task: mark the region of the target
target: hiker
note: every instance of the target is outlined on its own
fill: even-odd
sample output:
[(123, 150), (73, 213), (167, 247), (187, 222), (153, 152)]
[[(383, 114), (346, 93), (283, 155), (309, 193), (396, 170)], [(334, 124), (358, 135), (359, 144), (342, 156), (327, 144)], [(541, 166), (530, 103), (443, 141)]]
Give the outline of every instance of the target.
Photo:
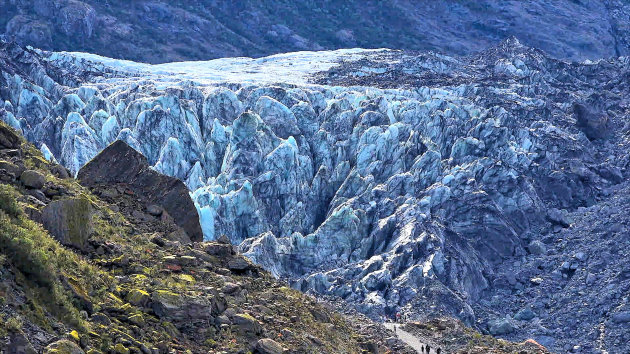
[(398, 312), (396, 314), (396, 322), (399, 323), (400, 323), (401, 314)]

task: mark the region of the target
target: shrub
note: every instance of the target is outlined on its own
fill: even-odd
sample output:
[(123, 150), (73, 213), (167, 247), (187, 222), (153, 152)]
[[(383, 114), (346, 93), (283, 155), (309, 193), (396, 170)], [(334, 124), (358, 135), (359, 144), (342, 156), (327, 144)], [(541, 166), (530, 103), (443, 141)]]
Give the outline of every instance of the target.
[(5, 254), (13, 265), (23, 273), (27, 275), (37, 283), (42, 286), (50, 286), (54, 278), (55, 272), (50, 262), (46, 247), (48, 245), (36, 242), (42, 238), (37, 236), (34, 231), (19, 227), (12, 222), (6, 214), (0, 213), (0, 251)]
[(8, 185), (0, 184), (0, 210), (4, 211), (8, 215), (12, 217), (17, 217), (21, 214), (21, 210), (17, 202), (17, 194), (14, 188)]
[(21, 331), (23, 327), (23, 323), (21, 319), (18, 317), (12, 317), (8, 319), (6, 323), (6, 327), (9, 331), (13, 332), (17, 332)]

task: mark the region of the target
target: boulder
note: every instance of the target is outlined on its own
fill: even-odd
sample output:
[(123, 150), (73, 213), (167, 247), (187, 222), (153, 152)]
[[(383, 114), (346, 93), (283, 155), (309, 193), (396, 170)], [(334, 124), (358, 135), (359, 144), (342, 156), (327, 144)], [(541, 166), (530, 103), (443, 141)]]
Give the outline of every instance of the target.
[(180, 310), (183, 306), (183, 302), (182, 297), (178, 294), (174, 293), (164, 290), (158, 290), (153, 293), (151, 297), (152, 303), (152, 307), (156, 315), (161, 318), (166, 317), (173, 312)]
[(160, 318), (165, 318), (174, 321), (210, 320), (215, 315), (224, 310), (224, 304), (216, 298), (211, 296), (207, 297), (190, 297), (164, 290), (157, 290), (151, 294), (151, 307), (156, 315)]
[(221, 291), (225, 294), (233, 294), (239, 291), (240, 291), (241, 287), (240, 285), (234, 283), (228, 282), (222, 287)]
[(508, 318), (500, 318), (502, 319), (497, 319), (489, 323), (489, 330), (490, 334), (495, 335), (503, 335), (511, 333), (515, 330), (514, 326)]
[(523, 321), (527, 321), (531, 320), (536, 317), (536, 314), (529, 307), (525, 307), (516, 313), (514, 317), (516, 320)]
[(127, 143), (118, 140), (105, 149), (81, 169), (77, 176), (80, 183), (87, 187), (96, 187), (100, 185), (123, 183), (132, 190), (134, 194), (141, 198), (145, 204), (159, 206), (169, 214), (177, 225), (184, 229), (192, 241), (201, 241), (203, 237), (198, 215), (194, 204), (184, 183), (178, 179), (161, 174), (150, 168), (147, 159), (139, 152), (130, 147)]
[(42, 209), (42, 221), (44, 228), (48, 230), (50, 234), (62, 244), (80, 249), (84, 249), (88, 239), (92, 232), (92, 207), (90, 201), (85, 198), (69, 198), (52, 202)]
[(203, 247), (204, 250), (207, 254), (217, 256), (228, 256), (232, 254), (233, 250), (232, 246), (227, 244), (211, 243), (206, 243)]
[(607, 115), (593, 108), (580, 103), (575, 103), (573, 107), (576, 120), (579, 128), (590, 140), (607, 138), (610, 134), (608, 119)]
[(70, 178), (70, 174), (68, 170), (64, 167), (63, 166), (58, 164), (51, 168), (51, 173), (55, 176), (60, 179), (65, 179)]
[(530, 242), (528, 246), (528, 249), (531, 254), (537, 255), (541, 255), (546, 254), (547, 250), (545, 244), (540, 241), (536, 240), (531, 242)]
[(232, 319), (233, 324), (238, 327), (240, 332), (247, 334), (252, 334), (257, 335), (261, 333), (263, 329), (261, 325), (255, 318), (250, 315), (246, 314), (236, 314)]
[(12, 332), (9, 336), (9, 341), (4, 349), (6, 350), (6, 354), (33, 354), (37, 353), (37, 352), (27, 338), (23, 332), (19, 331), (20, 332)]
[(126, 299), (130, 304), (137, 306), (145, 306), (149, 300), (150, 299), (150, 295), (145, 291), (138, 289), (133, 289), (127, 294)]
[(0, 124), (0, 149), (16, 149), (20, 147), (20, 139), (18, 135), (10, 128), (3, 124)]
[(189, 237), (187, 233), (180, 227), (176, 227), (176, 230), (175, 230), (171, 232), (166, 235), (166, 239), (170, 241), (178, 242), (182, 244), (188, 244), (192, 243), (192, 241)]
[(228, 268), (233, 271), (243, 271), (249, 268), (250, 264), (245, 258), (241, 257), (235, 257), (228, 262)]
[(0, 170), (4, 170), (9, 173), (13, 174), (13, 176), (18, 177), (24, 172), (24, 168), (20, 166), (14, 164), (8, 161), (0, 160)]
[(27, 170), (22, 173), (20, 177), (20, 181), (28, 188), (37, 189), (41, 189), (44, 185), (46, 181), (44, 175), (36, 171), (32, 170)]
[(67, 339), (63, 339), (52, 343), (45, 348), (43, 353), (54, 353), (75, 354), (84, 354), (84, 351), (75, 343)]
[(141, 327), (144, 326), (145, 322), (144, 317), (140, 313), (129, 316), (127, 320), (131, 323)]
[(269, 338), (259, 339), (254, 348), (254, 353), (263, 354), (280, 354), (284, 352), (284, 348), (277, 342)]

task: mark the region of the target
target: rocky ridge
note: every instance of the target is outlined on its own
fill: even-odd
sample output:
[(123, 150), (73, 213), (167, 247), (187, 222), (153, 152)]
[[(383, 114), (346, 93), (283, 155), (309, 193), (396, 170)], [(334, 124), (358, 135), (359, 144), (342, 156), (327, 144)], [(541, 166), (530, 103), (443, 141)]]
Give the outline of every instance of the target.
[(467, 54), (488, 48), (510, 36), (516, 36), (528, 45), (540, 48), (557, 57), (576, 59), (593, 59), (630, 54), (629, 24), (630, 6), (625, 0), (555, 1), (540, 0), (520, 1), (479, 0), (474, 2), (451, 0), (438, 2), (429, 0), (347, 0), (343, 1), (249, 0), (237, 1), (221, 0), (172, 1), (158, 0), (129, 2), (120, 0), (1, 0), (0, 5), (0, 32), (22, 44), (50, 50), (83, 51), (119, 58), (153, 63), (189, 60), (205, 60), (222, 57), (261, 56), (294, 51), (361, 47), (424, 50), (432, 50), (452, 55)]
[[(212, 84), (173, 80), (174, 74), (148, 80), (117, 62), (60, 59), (54, 54), (23, 49), (4, 42), (2, 98), (6, 100), (0, 116), (38, 144), (44, 155), (67, 166), (73, 173), (114, 140), (122, 140), (142, 153), (154, 169), (183, 180), (192, 192), (207, 240), (227, 235), (250, 259), (289, 281), (298, 290), (337, 295), (373, 317), (404, 311), (415, 319), (449, 314), (492, 334), (520, 340), (531, 337), (554, 350), (625, 351), (628, 345), (623, 329), (628, 279), (622, 276), (628, 253), (618, 248), (614, 262), (596, 270), (571, 261), (563, 234), (587, 235), (572, 216), (603, 204), (618, 192), (623, 195), (628, 165), (628, 58), (579, 63), (560, 61), (511, 39), (480, 54), (455, 58), (438, 54), (389, 51), (369, 52), (344, 61), (312, 78), (318, 85), (236, 83)], [(600, 298), (602, 289), (571, 284), (587, 271), (606, 283), (606, 301), (587, 301), (582, 322), (576, 325), (565, 301)], [(610, 234), (611, 242), (622, 245), (627, 241), (628, 225), (620, 221)], [(587, 245), (596, 240), (580, 236), (582, 253), (591, 258)], [(607, 209), (611, 219), (619, 218), (620, 205)]]

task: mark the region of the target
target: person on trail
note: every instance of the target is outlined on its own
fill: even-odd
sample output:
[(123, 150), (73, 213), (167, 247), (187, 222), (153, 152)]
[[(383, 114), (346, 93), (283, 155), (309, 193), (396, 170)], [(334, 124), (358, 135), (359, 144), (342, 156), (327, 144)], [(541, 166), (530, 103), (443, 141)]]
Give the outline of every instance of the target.
[(399, 323), (400, 323), (401, 314), (399, 313), (400, 312), (396, 313), (396, 322)]

